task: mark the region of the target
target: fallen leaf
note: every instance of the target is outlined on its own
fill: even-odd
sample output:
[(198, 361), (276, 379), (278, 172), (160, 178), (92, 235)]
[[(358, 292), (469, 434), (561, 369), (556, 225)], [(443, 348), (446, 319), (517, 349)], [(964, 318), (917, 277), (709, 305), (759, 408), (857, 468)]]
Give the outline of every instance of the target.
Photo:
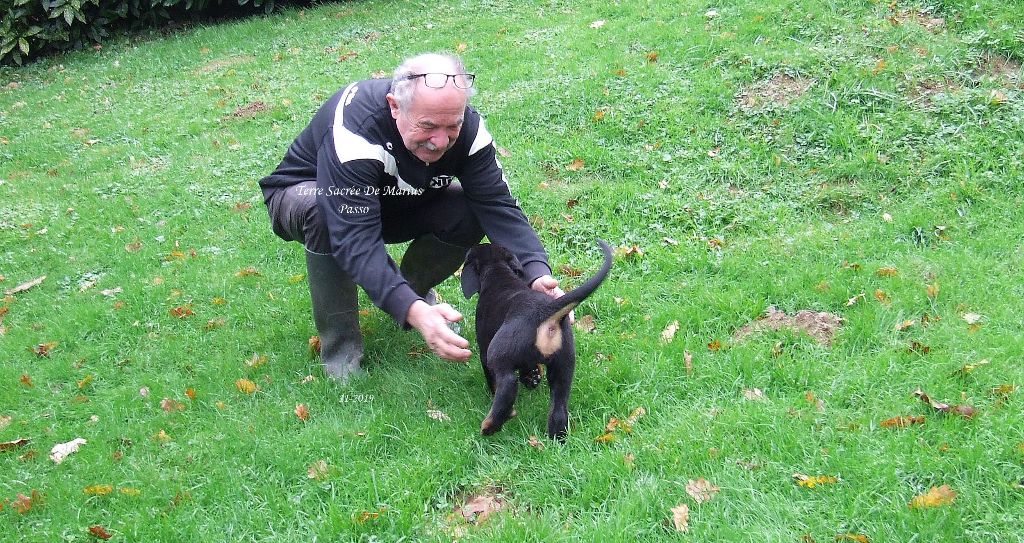
[(168, 413), (176, 411), (184, 411), (187, 407), (182, 403), (173, 399), (164, 397), (160, 404), (161, 409)]
[(626, 424), (628, 424), (630, 428), (636, 424), (638, 420), (646, 415), (646, 409), (642, 407), (637, 407), (629, 415), (626, 420)]
[(267, 356), (263, 355), (253, 354), (253, 356), (245, 361), (245, 365), (251, 368), (257, 368), (265, 364), (268, 360)]
[(29, 439), (21, 438), (16, 440), (4, 442), (0, 442), (0, 452), (5, 452), (26, 446), (30, 443)]
[(33, 353), (40, 357), (49, 357), (51, 351), (58, 346), (58, 342), (53, 342), (41, 343), (31, 349)]
[(190, 303), (185, 305), (173, 308), (169, 312), (172, 317), (180, 319), (183, 319), (194, 315), (194, 312), (191, 308)]
[(714, 340), (707, 345), (707, 346), (710, 351), (716, 352), (720, 350), (721, 350), (722, 346), (721, 342), (718, 340)]
[(689, 531), (689, 507), (685, 504), (681, 504), (671, 509), (673, 524), (676, 531), (684, 533)]
[(307, 406), (304, 404), (297, 404), (294, 411), (296, 415), (300, 420), (304, 422), (308, 421), (310, 416)]
[(945, 506), (954, 502), (957, 495), (947, 484), (940, 487), (933, 487), (926, 493), (917, 496), (909, 503), (909, 507), (914, 509)]
[(59, 464), (63, 462), (68, 456), (78, 451), (79, 447), (88, 441), (80, 437), (68, 442), (55, 445), (51, 450), (50, 458), (54, 463)]
[(979, 367), (986, 365), (990, 363), (990, 359), (984, 359), (972, 364), (967, 364), (955, 371), (953, 375), (965, 376), (971, 373)]
[(595, 443), (606, 444), (611, 443), (617, 439), (613, 432), (607, 432), (595, 438)]
[(680, 327), (679, 321), (675, 320), (666, 326), (666, 327), (661, 333), (661, 343), (668, 343), (672, 341)]
[(975, 325), (980, 324), (984, 317), (982, 315), (974, 313), (965, 313), (962, 318), (969, 325)]
[(646, 54), (646, 59), (649, 64), (655, 63), (657, 62), (659, 57), (659, 53), (655, 51), (650, 52)]
[(260, 277), (261, 273), (257, 271), (255, 267), (251, 266), (242, 269), (235, 273), (235, 277), (243, 278), (246, 277)]
[(898, 323), (894, 327), (894, 331), (904, 331), (912, 327), (916, 324), (916, 321), (908, 319)]
[(686, 493), (698, 504), (707, 502), (714, 498), (716, 494), (720, 491), (720, 488), (710, 483), (702, 477), (696, 480), (689, 480), (685, 486)]
[(926, 285), (926, 291), (928, 297), (933, 299), (937, 297), (940, 291), (939, 284), (937, 282)]
[(9, 416), (0, 416), (0, 431), (1, 431), (7, 427), (13, 421), (13, 417)]
[(450, 417), (442, 411), (435, 409), (427, 409), (427, 415), (432, 419), (437, 420), (443, 422), (450, 422)]
[(544, 443), (539, 440), (536, 435), (529, 436), (528, 445), (538, 450), (543, 450), (545, 446)]
[(204, 326), (204, 330), (209, 331), (222, 327), (226, 324), (226, 319), (222, 317), (218, 317), (208, 321)]
[(585, 333), (593, 333), (596, 329), (595, 319), (592, 314), (588, 314), (583, 316), (575, 321), (576, 328)]
[(767, 398), (762, 390), (757, 388), (751, 389), (743, 389), (743, 396), (745, 400), (752, 401), (763, 401), (767, 400)]
[(185, 394), (190, 400), (195, 401), (197, 396), (195, 390), (192, 388), (187, 388), (185, 392)]
[(321, 349), (321, 341), (319, 335), (315, 335), (310, 337), (308, 341), (309, 351), (312, 356), (319, 356)]
[(603, 27), (606, 23), (606, 21), (604, 20), (596, 20), (590, 24), (590, 28), (595, 29), (599, 29)]
[(118, 490), (122, 495), (131, 496), (133, 497), (141, 495), (141, 490), (131, 487), (123, 487)]
[(809, 476), (797, 473), (792, 476), (798, 486), (808, 488), (813, 488), (817, 486), (828, 484), (835, 484), (838, 482), (838, 478), (831, 476), (822, 475), (814, 476)]
[(693, 372), (693, 354), (689, 351), (684, 351), (684, 364), (685, 370), (687, 375), (691, 375)]
[(849, 299), (846, 304), (847, 307), (851, 307), (857, 303), (861, 299), (865, 298), (865, 293), (861, 293)]
[(98, 525), (94, 525), (89, 528), (89, 534), (99, 539), (106, 540), (111, 539), (112, 535), (106, 531), (105, 527)]
[(77, 381), (77, 386), (80, 391), (90, 385), (94, 379), (91, 373), (81, 380)]
[(329, 466), (325, 460), (319, 460), (310, 466), (307, 471), (307, 476), (309, 479), (322, 480), (328, 476), (329, 472)]
[(1014, 385), (1010, 384), (1002, 384), (991, 389), (991, 393), (995, 395), (1006, 396), (1010, 395), (1016, 391), (1018, 387)]
[(874, 295), (877, 301), (885, 305), (890, 305), (891, 301), (890, 297), (881, 289), (876, 289)]
[(925, 424), (925, 416), (898, 416), (883, 421), (879, 424), (883, 428), (906, 428), (915, 424)]
[(153, 436), (153, 441), (163, 444), (170, 442), (172, 439), (162, 428), (158, 433)]
[(28, 281), (17, 286), (11, 289), (6, 290), (5, 293), (8, 296), (12, 296), (26, 291), (42, 283), (46, 278), (46, 276), (41, 276), (37, 278), (29, 281)]
[(835, 541), (852, 541), (856, 543), (870, 543), (870, 540), (867, 536), (859, 534), (845, 533), (847, 534), (840, 534), (835, 536)]
[(35, 387), (34, 386), (34, 384), (30, 376), (26, 374), (22, 374), (20, 378), (20, 380), (21, 384), (29, 388)]
[(952, 406), (946, 403), (938, 402), (933, 400), (925, 393), (921, 389), (917, 389), (912, 395), (920, 399), (934, 409), (944, 413), (957, 415), (967, 419), (973, 418), (978, 413), (974, 407), (967, 405), (958, 405)]
[(584, 161), (580, 158), (576, 158), (572, 160), (567, 169), (574, 172), (577, 172), (581, 170), (585, 167)]
[(236, 380), (235, 384), (236, 388), (241, 392), (245, 394), (251, 394), (255, 393), (258, 389), (257, 385), (253, 381), (243, 378)]
[(11, 507), (18, 513), (23, 515), (29, 512), (34, 507), (42, 505), (43, 497), (37, 490), (33, 489), (28, 497), (19, 493), (17, 497), (11, 503)]
[(898, 276), (898, 269), (894, 267), (882, 267), (876, 270), (875, 274), (880, 277), (894, 277)]
[(642, 248), (636, 245), (630, 246), (623, 246), (616, 248), (615, 255), (622, 259), (632, 259), (642, 257), (644, 256), (644, 252)]
[(89, 486), (84, 488), (84, 493), (87, 495), (96, 495), (98, 496), (107, 495), (113, 492), (113, 486), (105, 484), (100, 484)]
[(488, 492), (472, 496), (467, 499), (466, 503), (456, 510), (466, 521), (478, 525), (486, 521), (491, 515), (504, 509), (505, 505), (504, 500), (494, 490), (489, 490)]

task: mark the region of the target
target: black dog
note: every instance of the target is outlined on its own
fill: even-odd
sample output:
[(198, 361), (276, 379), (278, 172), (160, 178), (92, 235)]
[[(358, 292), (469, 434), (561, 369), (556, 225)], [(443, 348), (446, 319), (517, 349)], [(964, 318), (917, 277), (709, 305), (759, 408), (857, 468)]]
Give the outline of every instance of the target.
[(566, 315), (597, 288), (607, 276), (612, 264), (612, 251), (605, 241), (597, 240), (604, 254), (604, 262), (599, 272), (579, 287), (557, 299), (531, 289), (522, 277), (523, 269), (515, 256), (503, 247), (492, 244), (480, 244), (469, 251), (461, 277), (462, 289), (467, 298), (479, 292), (476, 315), (476, 330), (480, 356), (489, 389), (494, 398), (491, 409), (481, 426), (481, 431), (485, 436), (497, 432), (513, 413), (513, 404), (517, 394), (517, 378), (530, 388), (540, 383), (539, 363), (547, 366), (547, 377), (551, 392), (551, 404), (547, 427), (548, 436), (564, 441), (568, 423), (568, 403), (575, 366), (575, 348), (573, 334)]

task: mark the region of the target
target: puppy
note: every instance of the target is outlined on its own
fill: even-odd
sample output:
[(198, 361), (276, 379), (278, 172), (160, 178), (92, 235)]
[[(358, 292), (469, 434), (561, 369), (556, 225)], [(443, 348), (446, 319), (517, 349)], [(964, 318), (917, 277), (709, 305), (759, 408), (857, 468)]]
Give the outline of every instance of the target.
[(551, 390), (551, 403), (547, 426), (548, 437), (564, 441), (568, 423), (568, 403), (575, 366), (575, 348), (572, 330), (566, 315), (577, 305), (597, 289), (607, 276), (612, 264), (612, 252), (606, 242), (597, 240), (604, 254), (604, 262), (599, 272), (581, 286), (557, 299), (531, 289), (523, 278), (523, 269), (515, 256), (503, 247), (492, 244), (480, 244), (468, 252), (461, 278), (462, 289), (467, 299), (479, 292), (476, 314), (476, 330), (481, 362), (493, 400), (491, 408), (481, 427), (482, 434), (490, 435), (498, 431), (513, 413), (513, 404), (517, 394), (517, 379), (532, 388), (541, 380), (538, 363), (546, 365), (548, 382)]

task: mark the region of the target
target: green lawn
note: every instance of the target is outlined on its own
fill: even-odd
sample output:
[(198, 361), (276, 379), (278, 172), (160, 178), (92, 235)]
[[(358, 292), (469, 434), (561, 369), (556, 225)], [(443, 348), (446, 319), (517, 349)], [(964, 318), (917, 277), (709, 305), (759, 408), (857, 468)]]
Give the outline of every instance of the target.
[[(0, 291), (46, 276), (40, 285), (6, 296), (0, 307), (0, 528), (4, 541), (93, 541), (104, 532), (114, 541), (520, 541), (1024, 542), (1024, 391), (1024, 268), (1024, 5), (1018, 0), (675, 2), (666, 1), (470, 0), (443, 2), (348, 1), (207, 27), (121, 39), (95, 49), (0, 72)], [(301, 247), (273, 237), (257, 186), (321, 102), (347, 82), (390, 72), (403, 57), (426, 51), (459, 52), (478, 77), (475, 104), (486, 116), (512, 187), (548, 249), (557, 275), (570, 287), (599, 266), (598, 236), (619, 248), (611, 277), (577, 312), (579, 355), (566, 445), (546, 440), (547, 386), (519, 395), (518, 416), (490, 439), (478, 434), (490, 402), (476, 356), (465, 366), (440, 360), (368, 302), (363, 317), (368, 375), (343, 387), (326, 379), (308, 349), (313, 329)], [(828, 343), (787, 327), (736, 335), (773, 307), (791, 317), (804, 309), (843, 319)], [(452, 278), (440, 291), (472, 324), (473, 309)], [(88, 440), (59, 465), (49, 458), (53, 445)], [(687, 531), (672, 518), (686, 505)], [(700, 478), (718, 489), (698, 493)]]

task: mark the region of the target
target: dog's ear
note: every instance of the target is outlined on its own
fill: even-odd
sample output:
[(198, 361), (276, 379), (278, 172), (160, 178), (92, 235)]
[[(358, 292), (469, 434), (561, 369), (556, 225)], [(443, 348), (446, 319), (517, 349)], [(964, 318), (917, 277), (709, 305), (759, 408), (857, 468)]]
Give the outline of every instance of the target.
[(460, 279), (463, 293), (466, 298), (469, 299), (480, 290), (480, 283), (475, 264), (475, 259), (472, 258), (472, 253), (467, 255), (467, 259), (463, 267)]
[(525, 271), (515, 255), (508, 251), (505, 256), (505, 260), (512, 271), (521, 278), (525, 275)]

